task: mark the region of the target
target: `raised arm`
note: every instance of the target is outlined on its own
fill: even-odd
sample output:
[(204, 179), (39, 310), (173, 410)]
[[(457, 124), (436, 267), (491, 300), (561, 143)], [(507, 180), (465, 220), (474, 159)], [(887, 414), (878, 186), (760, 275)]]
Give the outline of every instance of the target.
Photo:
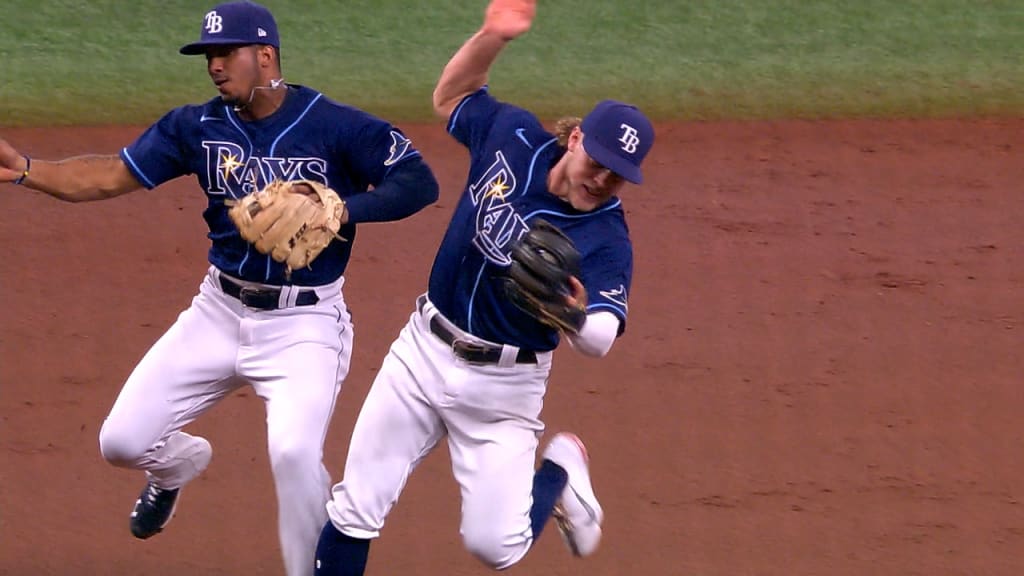
[(0, 137), (0, 182), (14, 182), (45, 193), (61, 200), (72, 202), (94, 201), (115, 197), (140, 188), (140, 184), (117, 155), (85, 155), (54, 162), (30, 158), (20, 153)]
[(447, 119), (461, 100), (486, 84), (490, 67), (506, 44), (529, 30), (535, 15), (536, 0), (492, 0), (486, 11), (484, 24), (453, 56), (445, 67), (433, 92), (433, 107), (438, 116)]

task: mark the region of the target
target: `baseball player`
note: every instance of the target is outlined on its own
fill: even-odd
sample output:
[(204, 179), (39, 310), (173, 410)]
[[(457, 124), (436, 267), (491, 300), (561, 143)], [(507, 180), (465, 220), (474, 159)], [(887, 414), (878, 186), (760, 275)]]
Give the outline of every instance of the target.
[[(160, 532), (171, 518), (183, 487), (206, 469), (212, 454), (210, 442), (182, 429), (240, 386), (249, 384), (265, 404), (269, 456), (278, 497), (279, 536), (287, 575), (311, 575), (316, 542), (325, 520), (331, 480), (322, 462), (323, 442), (341, 385), (349, 370), (353, 339), (353, 323), (341, 290), (358, 223), (397, 220), (411, 215), (437, 199), (438, 183), (410, 140), (399, 129), (367, 113), (333, 101), (313, 89), (285, 82), (281, 75), (279, 34), (274, 17), (265, 7), (249, 2), (229, 2), (217, 6), (202, 16), (200, 40), (180, 48), (186, 55), (205, 55), (208, 73), (220, 95), (203, 104), (172, 109), (117, 155), (73, 157), (56, 163), (28, 158), (0, 139), (0, 181), (17, 183), (70, 202), (100, 200), (158, 186), (181, 175), (194, 174), (209, 202), (203, 216), (209, 226), (209, 267), (190, 306), (146, 354), (127, 379), (98, 435), (103, 457), (113, 465), (146, 471), (147, 482), (130, 515), (131, 533), (143, 540)], [(328, 185), (346, 201), (338, 240), (329, 243), (312, 266), (292, 271), (242, 239), (228, 215), (228, 205), (276, 180), (302, 179)]]
[(484, 24), (454, 55), (442, 72), (432, 97), (436, 113), (447, 119), (447, 131), (470, 151), (469, 177), (433, 263), (428, 288), (386, 356), (354, 426), (342, 483), (335, 484), (316, 554), (317, 576), (358, 576), (364, 573), (371, 540), (377, 537), (413, 469), (445, 439), (462, 499), (460, 531), (466, 548), (486, 565), (500, 571), (522, 560), (552, 515), (574, 555), (586, 556), (597, 550), (603, 514), (590, 480), (587, 451), (575, 435), (560, 432), (547, 443), (538, 469), (535, 455), (544, 429), (540, 414), (559, 332), (509, 303), (503, 288), (512, 248), (540, 217), (562, 230), (576, 244), (582, 257), (581, 270), (566, 301), (586, 308), (579, 331), (565, 332), (570, 345), (587, 356), (603, 357), (624, 329), (632, 270), (632, 249), (619, 194), (625, 181), (641, 183), (641, 163), (653, 144), (653, 126), (637, 108), (621, 102), (602, 101), (582, 120), (560, 122), (555, 134), (547, 132), (532, 113), (493, 98), (487, 86), (489, 68), (507, 43), (530, 29), (536, 4), (528, 0), (494, 0), (488, 7)]

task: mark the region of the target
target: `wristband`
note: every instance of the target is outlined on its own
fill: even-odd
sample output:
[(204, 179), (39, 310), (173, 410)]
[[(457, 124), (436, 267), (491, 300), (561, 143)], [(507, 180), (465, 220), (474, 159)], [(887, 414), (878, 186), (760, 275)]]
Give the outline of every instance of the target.
[(26, 162), (26, 168), (22, 173), (20, 177), (13, 181), (13, 184), (17, 185), (21, 185), (29, 175), (29, 173), (31, 166), (31, 161), (30, 156), (24, 155)]

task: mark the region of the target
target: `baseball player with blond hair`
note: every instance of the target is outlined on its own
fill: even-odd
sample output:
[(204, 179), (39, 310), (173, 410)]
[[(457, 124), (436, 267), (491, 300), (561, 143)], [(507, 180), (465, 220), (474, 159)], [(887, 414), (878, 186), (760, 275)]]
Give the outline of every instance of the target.
[[(570, 433), (557, 433), (545, 444), (538, 468), (536, 455), (545, 427), (540, 416), (555, 349), (563, 336), (581, 354), (602, 358), (625, 328), (633, 253), (619, 194), (625, 182), (641, 183), (641, 164), (654, 142), (653, 125), (635, 106), (612, 100), (601, 101), (581, 120), (559, 123), (562, 138), (545, 130), (533, 113), (493, 98), (487, 85), (489, 68), (508, 43), (531, 28), (536, 3), (529, 0), (495, 0), (488, 6), (483, 27), (460, 47), (445, 67), (433, 94), (434, 111), (447, 120), (447, 131), (470, 151), (469, 175), (431, 269), (428, 287), (383, 362), (355, 424), (342, 481), (335, 486), (316, 554), (316, 576), (363, 576), (372, 540), (377, 537), (413, 470), (446, 438), (462, 499), (460, 531), (466, 548), (486, 565), (497, 570), (511, 567), (525, 556), (553, 516), (573, 555), (592, 555), (601, 540), (603, 515), (591, 481), (587, 452), (579, 438)], [(557, 276), (533, 276), (541, 301), (546, 287), (558, 286), (543, 307), (523, 305), (517, 284), (534, 259), (568, 274), (564, 281)]]
[[(323, 463), (323, 444), (340, 388), (350, 369), (354, 325), (342, 289), (358, 223), (399, 220), (437, 200), (436, 178), (409, 139), (389, 123), (335, 101), (308, 87), (283, 82), (278, 29), (271, 12), (259, 4), (243, 1), (222, 3), (202, 15), (199, 41), (181, 47), (181, 54), (202, 55), (218, 96), (201, 105), (185, 105), (167, 113), (117, 155), (84, 155), (55, 162), (29, 158), (0, 138), (0, 181), (17, 183), (69, 202), (104, 200), (143, 188), (150, 189), (183, 175), (194, 175), (208, 200), (203, 216), (209, 227), (209, 267), (190, 306), (144, 356), (126, 381), (99, 433), (101, 455), (113, 465), (146, 472), (146, 484), (130, 513), (131, 534), (145, 540), (161, 532), (173, 516), (182, 488), (204, 471), (213, 456), (209, 441), (182, 430), (241, 385), (249, 384), (265, 404), (268, 450), (278, 501), (278, 529), (286, 575), (307, 576), (312, 573), (313, 553), (324, 522), (331, 478)], [(289, 250), (304, 245), (303, 231), (325, 225), (293, 220), (287, 208), (294, 204), (311, 213), (322, 211), (314, 199), (281, 189), (280, 183), (300, 181), (315, 189), (332, 189), (326, 203), (332, 211), (319, 221), (331, 223), (306, 253), (290, 255)], [(275, 236), (282, 225), (296, 233), (262, 248), (259, 240)], [(236, 221), (257, 228), (240, 230)]]

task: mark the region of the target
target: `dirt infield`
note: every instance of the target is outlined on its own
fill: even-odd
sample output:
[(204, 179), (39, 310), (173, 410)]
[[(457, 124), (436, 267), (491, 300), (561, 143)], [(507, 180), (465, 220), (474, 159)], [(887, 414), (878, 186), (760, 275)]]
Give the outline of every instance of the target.
[[(1018, 575), (1024, 572), (1024, 360), (1024, 120), (995, 121), (715, 123), (662, 126), (647, 171), (648, 185), (623, 192), (635, 245), (636, 266), (628, 330), (605, 361), (587, 360), (559, 350), (545, 410), (549, 430), (573, 429), (590, 445), (596, 488), (607, 513), (605, 541), (597, 556), (581, 562), (567, 556), (553, 528), (513, 573), (527, 575), (831, 575)], [(205, 270), (204, 200), (193, 179), (180, 179), (155, 190), (100, 203), (69, 205), (7, 185), (0, 186), (0, 243), (9, 254), (0, 285), (0, 575), (281, 575), (262, 407), (250, 391), (229, 398), (191, 428), (212, 440), (215, 454), (209, 470), (185, 491), (178, 515), (166, 533), (145, 542), (132, 539), (126, 524), (143, 475), (107, 466), (98, 453), (98, 428), (133, 365), (188, 304)], [(356, 351), (328, 442), (328, 468), (340, 479), (350, 428), (375, 370), (426, 284), (428, 268), (464, 178), (465, 154), (434, 125), (406, 128), (442, 180), (442, 200), (405, 223), (362, 226), (345, 288), (356, 322)], [(370, 574), (468, 575), (489, 573), (460, 547), (457, 494), (443, 449), (418, 470), (371, 553)], [(55, 158), (85, 152), (115, 152), (140, 130), (96, 128), (59, 132), (8, 129), (3, 136), (34, 157)]]

